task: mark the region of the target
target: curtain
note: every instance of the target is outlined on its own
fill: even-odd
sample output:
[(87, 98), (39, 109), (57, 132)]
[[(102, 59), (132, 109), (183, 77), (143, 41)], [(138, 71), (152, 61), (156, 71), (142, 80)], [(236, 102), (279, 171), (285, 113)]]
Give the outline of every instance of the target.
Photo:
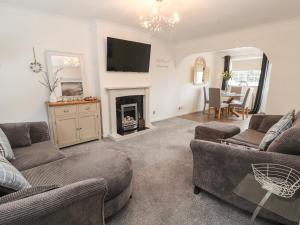
[[(230, 71), (230, 56), (226, 55), (228, 56), (224, 56), (224, 72), (229, 71)], [(224, 79), (222, 82), (222, 88), (220, 89), (225, 90), (226, 86)]]
[(260, 109), (263, 97), (264, 90), (267, 78), (269, 66), (269, 61), (266, 55), (264, 53), (263, 55), (261, 71), (258, 88), (257, 91), (255, 102), (252, 111), (249, 113), (253, 114), (258, 113)]

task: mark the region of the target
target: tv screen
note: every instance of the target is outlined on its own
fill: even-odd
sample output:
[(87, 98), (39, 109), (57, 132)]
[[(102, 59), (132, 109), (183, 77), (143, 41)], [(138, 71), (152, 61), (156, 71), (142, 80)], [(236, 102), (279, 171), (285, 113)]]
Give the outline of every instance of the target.
[(107, 71), (111, 71), (134, 72), (149, 72), (150, 55), (151, 51), (151, 45), (149, 44), (135, 42), (108, 37), (107, 40)]

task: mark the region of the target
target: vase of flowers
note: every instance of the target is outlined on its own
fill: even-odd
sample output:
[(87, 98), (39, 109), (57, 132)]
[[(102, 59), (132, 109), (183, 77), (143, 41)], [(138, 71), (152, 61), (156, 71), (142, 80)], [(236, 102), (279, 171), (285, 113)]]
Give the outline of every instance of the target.
[(228, 91), (229, 85), (229, 81), (232, 77), (233, 73), (232, 75), (232, 71), (226, 71), (222, 73), (223, 77), (223, 80), (225, 84), (225, 90)]

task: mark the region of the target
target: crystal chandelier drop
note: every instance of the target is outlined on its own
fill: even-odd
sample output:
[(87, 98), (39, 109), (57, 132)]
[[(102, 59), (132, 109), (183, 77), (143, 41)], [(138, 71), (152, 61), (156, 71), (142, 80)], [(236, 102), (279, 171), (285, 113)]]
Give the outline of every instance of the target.
[(166, 28), (173, 28), (180, 20), (178, 13), (174, 13), (170, 16), (166, 16), (161, 13), (161, 5), (163, 1), (164, 0), (156, 0), (157, 4), (157, 8), (156, 8), (152, 11), (152, 15), (148, 16), (140, 16), (140, 24), (142, 27), (151, 31), (157, 32), (161, 31)]

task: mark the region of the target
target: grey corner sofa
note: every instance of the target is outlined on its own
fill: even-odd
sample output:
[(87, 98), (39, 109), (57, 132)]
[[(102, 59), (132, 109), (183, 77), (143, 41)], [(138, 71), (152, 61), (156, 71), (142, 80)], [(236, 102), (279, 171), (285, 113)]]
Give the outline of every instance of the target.
[[(12, 200), (0, 205), (0, 224), (9, 224), (40, 225), (49, 224), (71, 225), (75, 224), (86, 225), (100, 225), (104, 224), (104, 218), (108, 218), (118, 212), (130, 199), (132, 192), (132, 170), (131, 161), (126, 154), (118, 151), (103, 149), (97, 149), (66, 156), (51, 143), (49, 135), (48, 127), (45, 122), (34, 122), (28, 123), (0, 124), (0, 127), (8, 137), (13, 149), (16, 159), (10, 161), (23, 175), (33, 187), (38, 187), (50, 185), (55, 185), (57, 188), (41, 193), (31, 193), (31, 195), (17, 200), (12, 197)], [(26, 146), (19, 147), (23, 139)], [(25, 134), (26, 126), (29, 130), (29, 134)], [(31, 144), (26, 143), (29, 135)], [(8, 195), (3, 195), (0, 200), (6, 197)]]
[[(202, 189), (221, 199), (242, 209), (252, 213), (255, 209), (256, 205), (235, 194), (234, 190), (247, 174), (252, 173), (251, 163), (273, 163), (288, 166), (300, 171), (300, 112), (298, 112), (292, 127), (283, 133), (273, 141), (266, 151), (253, 150), (257, 148), (268, 129), (279, 120), (282, 116), (265, 115), (261, 114), (253, 115), (250, 121), (248, 129), (234, 136), (227, 139), (230, 142), (237, 144), (243, 144), (252, 148), (241, 148), (236, 145), (226, 145), (212, 141), (202, 140), (200, 136), (195, 135), (197, 139), (192, 140), (190, 145), (193, 155), (193, 183), (195, 187), (194, 191), (197, 195)], [(299, 224), (292, 221), (288, 220), (269, 211), (263, 210), (259, 215), (265, 218), (284, 224)], [(299, 199), (300, 193), (298, 189), (294, 197)]]

